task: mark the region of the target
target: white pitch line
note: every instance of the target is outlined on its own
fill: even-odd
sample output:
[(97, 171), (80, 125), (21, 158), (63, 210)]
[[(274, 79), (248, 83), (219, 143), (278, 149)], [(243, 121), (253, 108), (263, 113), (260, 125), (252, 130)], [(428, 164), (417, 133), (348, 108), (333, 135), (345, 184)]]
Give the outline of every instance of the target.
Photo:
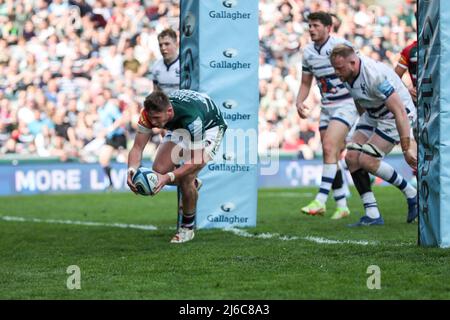
[(268, 197), (289, 198), (304, 198), (311, 197), (315, 194), (311, 193), (307, 193), (293, 192), (283, 192), (269, 193), (265, 192), (259, 194), (259, 197), (265, 198)]
[(159, 229), (155, 226), (151, 225), (123, 224), (124, 223), (106, 223), (86, 221), (61, 220), (49, 219), (29, 218), (13, 216), (0, 216), (0, 219), (5, 221), (22, 222), (50, 223), (51, 224), (66, 224), (73, 225), (92, 226), (110, 227), (123, 228), (127, 228), (145, 230), (155, 230)]
[[(304, 237), (281, 235), (278, 233), (266, 233), (254, 234), (250, 233), (245, 230), (233, 227), (221, 229), (222, 231), (229, 232), (241, 237), (265, 239), (277, 239), (282, 241), (303, 240), (313, 242), (320, 244), (353, 244), (366, 246), (369, 245), (377, 245), (379, 242), (362, 240), (333, 240), (320, 237), (308, 236)], [(110, 227), (136, 229), (151, 231), (158, 230), (157, 226), (149, 225), (128, 224), (118, 223), (106, 223), (87, 221), (60, 220), (52, 219), (28, 218), (15, 216), (0, 216), (0, 220), (16, 222), (33, 222), (38, 223), (61, 224), (91, 226)]]
[(304, 237), (292, 236), (281, 235), (277, 233), (269, 233), (253, 234), (241, 229), (235, 228), (226, 228), (222, 231), (230, 232), (238, 236), (249, 238), (253, 238), (270, 239), (275, 238), (283, 241), (302, 240), (313, 242), (320, 244), (351, 244), (367, 246), (368, 245), (376, 245), (379, 243), (375, 241), (357, 240), (336, 240), (328, 239), (320, 237), (308, 236)]

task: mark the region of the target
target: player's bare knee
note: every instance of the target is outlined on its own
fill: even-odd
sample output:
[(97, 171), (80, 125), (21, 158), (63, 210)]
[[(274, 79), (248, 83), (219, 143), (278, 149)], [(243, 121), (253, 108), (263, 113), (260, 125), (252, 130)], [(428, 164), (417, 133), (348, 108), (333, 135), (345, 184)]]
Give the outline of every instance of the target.
[(354, 151), (348, 151), (345, 157), (345, 160), (348, 166), (358, 166), (359, 164), (359, 160), (360, 152)]
[(326, 140), (325, 140), (323, 144), (323, 148), (324, 158), (327, 163), (334, 162), (338, 161), (337, 160), (337, 157), (336, 159), (338, 153), (337, 146), (330, 141)]
[(359, 157), (359, 163), (361, 167), (369, 172), (373, 173), (376, 171), (377, 165), (378, 160), (372, 156), (361, 153)]

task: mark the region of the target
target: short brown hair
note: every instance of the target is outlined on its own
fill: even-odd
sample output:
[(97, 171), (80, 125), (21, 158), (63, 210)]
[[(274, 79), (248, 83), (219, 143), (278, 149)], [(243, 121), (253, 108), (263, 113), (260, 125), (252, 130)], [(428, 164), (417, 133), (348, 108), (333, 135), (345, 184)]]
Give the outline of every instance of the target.
[(155, 90), (149, 95), (145, 98), (144, 103), (144, 108), (147, 112), (151, 111), (156, 112), (161, 112), (167, 110), (167, 109), (170, 104), (170, 102), (168, 96), (163, 92), (159, 90)]
[(308, 20), (317, 20), (321, 22), (324, 26), (332, 26), (332, 19), (331, 15), (323, 11), (312, 12), (308, 17)]
[(349, 45), (343, 44), (337, 44), (333, 49), (330, 55), (330, 60), (334, 60), (335, 58), (339, 56), (345, 58), (346, 58), (356, 53), (353, 47)]
[(164, 29), (161, 33), (158, 34), (158, 40), (159, 40), (167, 36), (168, 37), (172, 38), (176, 43), (177, 41), (177, 36), (176, 32), (172, 29), (170, 28), (166, 28), (168, 29)]

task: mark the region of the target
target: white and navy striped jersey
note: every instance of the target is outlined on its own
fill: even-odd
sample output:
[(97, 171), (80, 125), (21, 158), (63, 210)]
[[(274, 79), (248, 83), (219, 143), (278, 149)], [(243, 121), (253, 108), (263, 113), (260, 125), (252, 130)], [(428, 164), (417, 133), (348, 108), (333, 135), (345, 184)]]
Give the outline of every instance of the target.
[(179, 57), (169, 65), (165, 64), (163, 59), (158, 60), (151, 68), (151, 76), (154, 84), (158, 85), (164, 93), (168, 95), (175, 90), (179, 90), (180, 78), (180, 68)]
[(323, 107), (334, 106), (345, 100), (350, 100), (351, 96), (339, 78), (335, 75), (335, 71), (330, 61), (329, 57), (334, 46), (344, 43), (350, 46), (353, 46), (347, 40), (340, 38), (330, 36), (326, 42), (322, 46), (318, 47), (313, 42), (307, 45), (303, 51), (302, 70), (303, 73), (312, 74), (315, 78), (321, 93)]
[(366, 110), (370, 118), (377, 119), (393, 119), (394, 115), (389, 110), (385, 104), (385, 100), (395, 92), (399, 95), (408, 114), (412, 111), (415, 111), (415, 107), (408, 90), (393, 69), (386, 65), (370, 58), (360, 56), (361, 61), (359, 74), (352, 83), (344, 83), (350, 92), (356, 103)]

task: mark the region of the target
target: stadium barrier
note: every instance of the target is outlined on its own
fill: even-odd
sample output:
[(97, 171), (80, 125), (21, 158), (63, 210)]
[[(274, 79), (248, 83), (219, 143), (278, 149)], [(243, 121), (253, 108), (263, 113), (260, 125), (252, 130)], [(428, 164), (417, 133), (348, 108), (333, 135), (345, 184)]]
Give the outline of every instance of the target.
[[(62, 193), (80, 193), (103, 192), (108, 185), (107, 178), (99, 164), (72, 162), (66, 162), (23, 159), (18, 162), (12, 161), (8, 163), (0, 164), (0, 195), (4, 196), (11, 195), (22, 195)], [(258, 175), (258, 188), (295, 188), (307, 186), (320, 186), (322, 159), (306, 160), (295, 160), (281, 159), (277, 165), (278, 169), (273, 175)], [(111, 174), (115, 191), (129, 191), (126, 181), (126, 164), (113, 161)], [(399, 173), (409, 180), (413, 177), (410, 169), (406, 166), (402, 156), (387, 156), (386, 161), (397, 169)], [(232, 175), (239, 176), (244, 169), (238, 165), (228, 165), (228, 172)], [(375, 180), (376, 184), (383, 185), (388, 185), (381, 180)], [(210, 162), (209, 167), (224, 165)], [(145, 161), (144, 165), (149, 167), (153, 164), (149, 161)], [(351, 177), (347, 171), (346, 176), (351, 185)], [(174, 190), (174, 187), (168, 187), (164, 190)]]

